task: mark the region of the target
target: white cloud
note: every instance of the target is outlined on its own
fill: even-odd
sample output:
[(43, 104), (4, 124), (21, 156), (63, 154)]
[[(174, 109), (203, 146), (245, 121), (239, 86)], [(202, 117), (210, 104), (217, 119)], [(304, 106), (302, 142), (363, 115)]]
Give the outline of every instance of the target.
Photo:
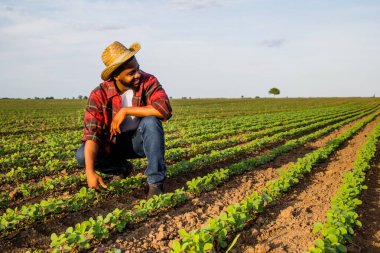
[(266, 47), (275, 48), (283, 46), (285, 42), (285, 39), (273, 39), (271, 40), (264, 40), (260, 42), (259, 41), (259, 45), (265, 46)]
[[(363, 7), (358, 14), (351, 6), (346, 12), (342, 5), (337, 12), (332, 8), (322, 11), (314, 8), (311, 18), (305, 16), (303, 2), (290, 14), (282, 11), (281, 1), (254, 1), (254, 6), (247, 1), (214, 0), (192, 1), (179, 0), (165, 1), (83, 1), (53, 1), (3, 1), (0, 5), (0, 61), (1, 96), (18, 97), (50, 96), (61, 97), (71, 97), (80, 94), (85, 95), (100, 82), (99, 74), (104, 67), (99, 57), (104, 48), (113, 41), (117, 40), (127, 45), (135, 41), (142, 43), (142, 48), (137, 57), (143, 69), (157, 76), (171, 96), (214, 97), (266, 96), (268, 89), (278, 85), (283, 96), (323, 96), (380, 94), (378, 83), (380, 79), (377, 68), (380, 64), (380, 40), (379, 19), (375, 17), (373, 8)], [(8, 83), (16, 84), (18, 90), (4, 85)]]
[(223, 6), (227, 1), (225, 0), (170, 0), (170, 6), (174, 8), (174, 9), (186, 11), (187, 10), (202, 9), (206, 8), (219, 7)]

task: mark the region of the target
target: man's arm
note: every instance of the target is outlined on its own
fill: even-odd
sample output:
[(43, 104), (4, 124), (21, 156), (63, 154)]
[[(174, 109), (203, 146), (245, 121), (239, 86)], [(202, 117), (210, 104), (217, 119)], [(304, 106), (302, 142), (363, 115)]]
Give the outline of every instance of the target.
[(127, 115), (130, 115), (138, 117), (154, 116), (163, 119), (164, 117), (161, 112), (160, 112), (151, 105), (146, 105), (148, 106), (138, 107), (127, 107), (121, 108), (119, 112), (117, 113), (113, 119), (110, 130), (111, 134), (111, 136), (121, 133), (120, 126)]
[(169, 99), (165, 91), (160, 84), (155, 76), (149, 75), (149, 79), (145, 85), (145, 98), (148, 106), (136, 107), (129, 107), (123, 108), (117, 113), (113, 119), (110, 130), (111, 136), (120, 133), (120, 126), (127, 115), (137, 116), (138, 117), (155, 116), (165, 121), (169, 119), (172, 115), (171, 114), (172, 110)]
[(98, 182), (103, 188), (107, 188), (107, 187), (100, 176), (95, 172), (94, 166), (97, 155), (98, 154), (99, 146), (97, 142), (93, 140), (87, 140), (85, 144), (85, 148), (84, 152), (85, 158), (85, 169), (89, 188), (92, 188), (99, 191), (100, 189), (98, 185)]
[(160, 112), (163, 117), (163, 121), (165, 121), (171, 118), (172, 114), (172, 110), (169, 99), (165, 91), (162, 87), (161, 85), (155, 77), (152, 77), (151, 80), (150, 84), (146, 85), (146, 101), (148, 105), (152, 105), (156, 110)]
[(100, 189), (98, 184), (105, 188), (107, 188), (103, 181), (101, 177), (96, 173), (94, 167), (99, 148), (99, 144), (101, 141), (100, 135), (102, 134), (102, 130), (104, 125), (104, 118), (102, 112), (102, 97), (98, 94), (100, 90), (94, 90), (90, 95), (86, 108), (84, 120), (84, 136), (81, 140), (85, 142), (84, 154), (85, 160), (85, 167), (88, 185), (89, 187), (99, 191)]

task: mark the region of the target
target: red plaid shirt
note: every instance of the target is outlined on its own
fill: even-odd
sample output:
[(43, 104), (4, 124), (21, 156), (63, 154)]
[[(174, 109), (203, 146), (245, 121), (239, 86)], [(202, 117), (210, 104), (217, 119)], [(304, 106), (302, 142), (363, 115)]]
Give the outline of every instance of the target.
[[(110, 124), (111, 126), (113, 116), (121, 109), (122, 101), (121, 97), (118, 93), (116, 88), (114, 82), (109, 80), (102, 83), (92, 91), (89, 97), (84, 118), (84, 132), (82, 140), (84, 142), (88, 140), (95, 140), (109, 152), (110, 142)], [(135, 107), (151, 105), (156, 109), (164, 116), (164, 121), (168, 120), (171, 116), (172, 109), (166, 93), (158, 81), (156, 77), (140, 70), (141, 71), (140, 84), (132, 99), (132, 106)]]

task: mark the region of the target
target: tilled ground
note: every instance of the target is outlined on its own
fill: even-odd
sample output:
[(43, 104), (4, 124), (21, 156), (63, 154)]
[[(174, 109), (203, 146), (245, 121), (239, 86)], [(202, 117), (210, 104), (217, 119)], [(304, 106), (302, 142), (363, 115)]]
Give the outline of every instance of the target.
[[(169, 250), (169, 241), (173, 239), (178, 239), (177, 233), (179, 229), (184, 229), (188, 231), (199, 227), (206, 222), (210, 218), (216, 216), (230, 204), (238, 202), (254, 191), (263, 187), (266, 182), (277, 177), (277, 168), (286, 167), (297, 159), (313, 149), (323, 146), (327, 142), (346, 130), (355, 123), (351, 123), (327, 136), (307, 144), (304, 148), (296, 150), (286, 155), (280, 157), (270, 164), (256, 168), (240, 176), (236, 177), (215, 190), (207, 193), (204, 193), (181, 206), (166, 213), (149, 220), (149, 223), (145, 223), (132, 230), (127, 230), (122, 234), (112, 238), (106, 246), (111, 247), (120, 248), (129, 252), (156, 252), (160, 251), (164, 252)], [(349, 151), (355, 152), (365, 138), (365, 136), (373, 127), (375, 123), (371, 123), (359, 136), (354, 138), (346, 148), (339, 152), (346, 158), (354, 158), (353, 154), (344, 155)], [(352, 143), (356, 145), (351, 147)]]
[(371, 253), (380, 252), (380, 214), (379, 210), (380, 202), (380, 140), (377, 146), (377, 152), (374, 160), (371, 167), (366, 176), (366, 180), (365, 185), (367, 185), (368, 189), (363, 191), (362, 195), (360, 198), (363, 203), (358, 209), (359, 219), (363, 224), (362, 228), (358, 228), (353, 238), (353, 242), (348, 248), (349, 252)]
[(311, 232), (316, 222), (324, 222), (326, 213), (330, 206), (331, 197), (334, 196), (341, 182), (343, 173), (351, 169), (357, 157), (357, 151), (364, 142), (367, 136), (375, 126), (375, 121), (365, 127), (362, 131), (351, 139), (341, 148), (327, 161), (315, 167), (312, 172), (308, 175), (290, 192), (280, 199), (275, 204), (268, 206), (262, 214), (251, 224), (250, 228), (242, 232), (237, 244), (234, 248), (235, 252), (257, 253), (268, 252), (303, 252), (313, 246), (313, 241), (319, 236)]
[[(42, 222), (37, 222), (27, 228), (12, 232), (10, 235), (0, 239), (0, 246), (4, 252), (15, 252), (17, 248), (21, 253), (30, 248), (48, 249), (50, 242), (50, 235), (53, 233), (63, 233), (67, 228), (90, 218), (100, 215), (104, 216), (116, 208), (131, 209), (142, 199), (146, 198), (146, 193), (144, 188), (134, 190), (132, 193), (114, 196), (102, 200), (98, 203), (90, 208), (72, 213), (67, 213), (48, 218)], [(249, 157), (262, 155), (269, 152), (272, 147), (279, 145), (284, 142), (269, 144), (266, 148), (262, 148), (250, 151), (243, 155), (237, 156), (233, 158), (218, 162), (214, 164), (185, 175), (176, 176), (167, 180), (165, 189), (167, 192), (171, 192), (184, 186), (185, 182), (191, 179), (199, 176), (203, 176), (217, 168), (224, 167), (225, 165), (237, 162), (242, 159)], [(43, 197), (49, 196), (49, 193), (33, 198), (32, 203), (38, 202)]]
[[(355, 121), (326, 136), (279, 157), (272, 163), (256, 168), (225, 183), (220, 187), (213, 191), (197, 196), (180, 207), (164, 212), (146, 222), (134, 225), (121, 234), (112, 234), (105, 246), (97, 249), (114, 246), (132, 252), (157, 252), (169, 250), (168, 243), (171, 239), (177, 238), (177, 231), (182, 228), (189, 230), (199, 227), (206, 222), (208, 218), (218, 215), (228, 204), (240, 201), (251, 192), (261, 188), (268, 181), (277, 177), (277, 169), (288, 165), (312, 150), (323, 145), (327, 142), (346, 130), (358, 121)], [(140, 200), (144, 198), (145, 194), (143, 190), (138, 190), (127, 196), (118, 196), (103, 202), (92, 208), (76, 213), (63, 215), (42, 223), (36, 223), (33, 228), (29, 228), (16, 233), (0, 241), (0, 246), (4, 252), (23, 252), (28, 248), (37, 248), (48, 249), (51, 233), (63, 232), (66, 228), (91, 217), (107, 213), (115, 208), (131, 208)], [(203, 175), (213, 170), (216, 166), (211, 166), (202, 172), (180, 177), (181, 181), (175, 178), (168, 180), (167, 191), (172, 191), (183, 186), (184, 182), (194, 177)], [(259, 152), (253, 152), (249, 156), (256, 156), (265, 153), (269, 149), (264, 149)], [(240, 248), (248, 247), (241, 238), (238, 242)], [(221, 163), (218, 167), (233, 163), (235, 159)], [(351, 154), (346, 159), (354, 159)], [(365, 128), (370, 129), (373, 123)], [(357, 150), (356, 146), (351, 150)], [(358, 139), (357, 135), (353, 141)], [(351, 145), (346, 145), (345, 149)]]

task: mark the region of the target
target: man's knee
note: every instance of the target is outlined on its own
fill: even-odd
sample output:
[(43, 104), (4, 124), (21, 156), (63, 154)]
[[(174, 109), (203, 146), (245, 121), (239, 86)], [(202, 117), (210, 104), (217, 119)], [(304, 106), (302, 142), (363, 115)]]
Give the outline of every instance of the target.
[(147, 116), (142, 118), (140, 124), (144, 130), (150, 130), (155, 131), (153, 130), (158, 130), (162, 131), (162, 124), (161, 120), (154, 116)]
[(80, 146), (75, 154), (75, 158), (77, 161), (80, 167), (85, 167), (84, 149), (84, 145), (82, 142), (81, 146)]

